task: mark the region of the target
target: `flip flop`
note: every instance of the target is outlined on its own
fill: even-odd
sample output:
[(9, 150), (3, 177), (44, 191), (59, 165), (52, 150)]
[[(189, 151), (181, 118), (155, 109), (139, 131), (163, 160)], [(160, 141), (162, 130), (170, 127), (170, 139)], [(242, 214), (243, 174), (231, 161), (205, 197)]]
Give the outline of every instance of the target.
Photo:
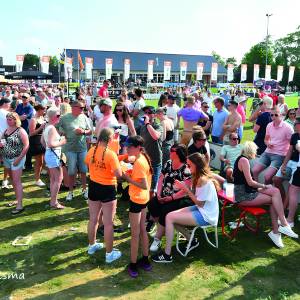
[(9, 203), (5, 206), (9, 207), (12, 207), (17, 205), (17, 201), (14, 201)]
[(14, 215), (21, 213), (26, 209), (22, 208), (20, 209), (15, 209), (10, 213)]
[(55, 205), (54, 206), (50, 205), (50, 209), (53, 210), (60, 210), (65, 208), (65, 206), (64, 206), (59, 203), (58, 203)]

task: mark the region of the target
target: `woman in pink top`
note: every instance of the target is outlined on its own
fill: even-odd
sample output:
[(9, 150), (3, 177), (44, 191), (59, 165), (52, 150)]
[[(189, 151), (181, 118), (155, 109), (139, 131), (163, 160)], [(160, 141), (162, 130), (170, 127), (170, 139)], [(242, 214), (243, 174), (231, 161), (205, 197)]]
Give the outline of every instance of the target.
[(237, 111), (241, 117), (242, 121), (242, 123), (238, 131), (238, 133), (240, 140), (242, 139), (243, 131), (243, 125), (245, 124), (246, 120), (246, 115), (244, 106), (239, 103), (237, 109)]

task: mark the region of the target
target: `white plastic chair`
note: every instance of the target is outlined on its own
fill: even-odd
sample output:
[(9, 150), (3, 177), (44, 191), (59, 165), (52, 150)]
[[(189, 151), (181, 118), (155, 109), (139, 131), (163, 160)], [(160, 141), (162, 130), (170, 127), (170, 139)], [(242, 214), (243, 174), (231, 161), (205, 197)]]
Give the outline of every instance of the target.
[[(186, 257), (190, 251), (194, 249), (194, 248), (195, 247), (191, 248), (191, 244), (194, 238), (195, 233), (198, 228), (200, 228), (203, 230), (205, 237), (207, 241), (212, 247), (217, 248), (218, 248), (218, 236), (217, 225), (215, 226), (211, 225), (207, 225), (205, 226), (197, 226), (192, 229), (190, 238), (187, 245), (185, 252), (182, 252), (179, 247), (179, 244), (180, 238), (182, 234), (178, 231), (177, 230), (176, 248), (179, 253), (183, 256)], [(213, 243), (209, 238), (206, 229), (212, 227), (214, 228), (215, 242)]]

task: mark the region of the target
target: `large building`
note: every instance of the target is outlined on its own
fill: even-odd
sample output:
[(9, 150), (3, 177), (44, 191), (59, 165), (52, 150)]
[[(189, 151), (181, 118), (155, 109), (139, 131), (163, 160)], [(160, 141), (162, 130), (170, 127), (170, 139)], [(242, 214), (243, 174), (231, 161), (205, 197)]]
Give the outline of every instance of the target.
[[(78, 72), (80, 61), (78, 53), (79, 53), (83, 64), (85, 63), (85, 57), (93, 58), (92, 80), (98, 80), (105, 78), (105, 63), (106, 59), (112, 59), (112, 78), (117, 82), (122, 82), (124, 78), (124, 59), (130, 59), (130, 78), (135, 81), (140, 78), (143, 81), (147, 81), (147, 76), (148, 60), (154, 60), (153, 71), (153, 82), (163, 82), (164, 78), (164, 61), (171, 61), (171, 75), (170, 82), (179, 82), (180, 78), (180, 62), (187, 62), (187, 73), (186, 80), (189, 81), (196, 78), (197, 67), (197, 63), (200, 62), (204, 63), (203, 76), (203, 83), (210, 83), (211, 65), (216, 62), (214, 56), (197, 55), (173, 54), (151, 53), (133, 52), (111, 51), (86, 50), (78, 49), (66, 49), (66, 55), (73, 58), (73, 79), (78, 80), (78, 75), (81, 79), (85, 79), (85, 71)], [(218, 67), (218, 82), (226, 82), (227, 69), (220, 65)]]

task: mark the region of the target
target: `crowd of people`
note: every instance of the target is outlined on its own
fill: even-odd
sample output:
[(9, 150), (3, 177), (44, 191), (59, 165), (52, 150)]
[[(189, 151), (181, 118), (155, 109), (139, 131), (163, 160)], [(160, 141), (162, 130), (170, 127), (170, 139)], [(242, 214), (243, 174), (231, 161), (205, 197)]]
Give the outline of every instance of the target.
[[(223, 91), (217, 96), (205, 88), (189, 93), (183, 89), (180, 96), (171, 89), (163, 90), (157, 105), (146, 105), (142, 90), (138, 88), (128, 91), (124, 88), (115, 105), (109, 97), (109, 82), (105, 81), (99, 91), (88, 85), (77, 90), (76, 99), (72, 100), (64, 95), (64, 89), (58, 86), (17, 85), (0, 88), (0, 152), (4, 168), (2, 188), (9, 188), (11, 183), (16, 195), (15, 201), (7, 204), (13, 208), (11, 213), (15, 216), (24, 212), (22, 178), (23, 170), (34, 173), (35, 184), (42, 189), (47, 187), (40, 174), (49, 173), (50, 209), (64, 209), (66, 204), (58, 202), (59, 191), (67, 191), (66, 202), (74, 200), (74, 190), (79, 178), (82, 197), (88, 201), (89, 212), (88, 235), (88, 255), (106, 247), (105, 261), (111, 263), (121, 257), (122, 253), (114, 247), (114, 219), (117, 209), (117, 193), (128, 194), (129, 202), (129, 222), (131, 232), (129, 274), (133, 277), (138, 277), (138, 267), (150, 272), (152, 267), (148, 252), (157, 252), (151, 257), (154, 262), (172, 263), (171, 249), (175, 227), (189, 240), (189, 234), (183, 226), (195, 226), (218, 225), (219, 210), (217, 192), (226, 181), (234, 184), (235, 199), (241, 205), (252, 206), (269, 205), (272, 227), (268, 235), (278, 248), (284, 247), (281, 234), (295, 238), (299, 237), (293, 230), (300, 189), (300, 98), (297, 107), (288, 107), (283, 94), (277, 95), (275, 90), (268, 94), (262, 89), (258, 90), (252, 103), (249, 121), (253, 122), (254, 140), (241, 144), (246, 120), (247, 97), (242, 90)], [(211, 155), (208, 139), (222, 147), (220, 156), (221, 166), (220, 175), (212, 172), (209, 166)], [(148, 233), (155, 222), (157, 230), (150, 246)], [(96, 241), (97, 229), (103, 228), (104, 244)], [(160, 251), (161, 239), (166, 236), (166, 248)], [(199, 243), (195, 237), (190, 246), (197, 247)], [(289, 181), (288, 190), (283, 187), (283, 181)], [(263, 184), (257, 179), (263, 171)], [(138, 258), (139, 245), (143, 256)], [(261, 156), (253, 164), (256, 154)]]

